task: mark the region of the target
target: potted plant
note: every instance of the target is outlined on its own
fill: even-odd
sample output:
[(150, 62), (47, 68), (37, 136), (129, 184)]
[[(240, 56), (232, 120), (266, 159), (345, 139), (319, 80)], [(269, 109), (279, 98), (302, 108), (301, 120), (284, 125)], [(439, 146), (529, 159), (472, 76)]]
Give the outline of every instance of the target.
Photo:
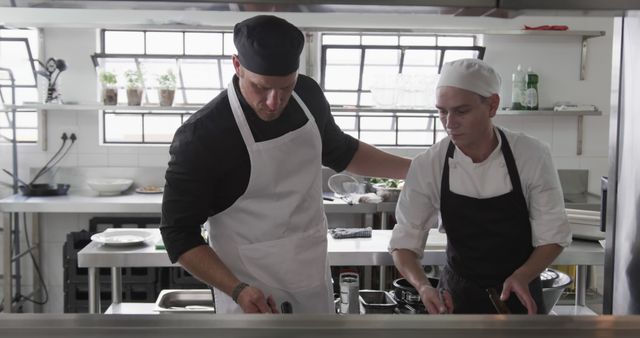
[(117, 100), (118, 92), (116, 85), (117, 83), (117, 78), (115, 73), (108, 71), (102, 71), (99, 76), (100, 81), (102, 85), (102, 100), (104, 105), (117, 105), (118, 99)]
[(140, 106), (142, 101), (142, 97), (144, 86), (144, 81), (142, 71), (138, 69), (133, 70), (128, 70), (124, 73), (126, 80), (126, 85), (127, 101), (129, 106)]
[(172, 106), (174, 98), (176, 85), (176, 77), (172, 69), (168, 69), (166, 73), (163, 74), (158, 77), (159, 93), (159, 98), (160, 106)]

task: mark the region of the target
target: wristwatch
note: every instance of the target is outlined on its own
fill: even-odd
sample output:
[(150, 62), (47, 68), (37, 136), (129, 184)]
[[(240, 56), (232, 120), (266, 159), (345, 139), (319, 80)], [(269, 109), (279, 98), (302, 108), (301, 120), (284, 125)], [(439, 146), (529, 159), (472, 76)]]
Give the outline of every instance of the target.
[(247, 283), (241, 282), (236, 285), (232, 292), (231, 296), (233, 300), (233, 301), (237, 303), (238, 298), (240, 294), (245, 288), (249, 286)]

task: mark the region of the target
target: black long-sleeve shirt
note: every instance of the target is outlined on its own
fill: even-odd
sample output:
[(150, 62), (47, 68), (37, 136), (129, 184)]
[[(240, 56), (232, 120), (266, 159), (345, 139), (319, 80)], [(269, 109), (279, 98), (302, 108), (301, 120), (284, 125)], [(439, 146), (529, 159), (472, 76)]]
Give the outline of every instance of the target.
[[(183, 253), (205, 243), (201, 235), (200, 225), (206, 222), (207, 218), (223, 211), (230, 207), (246, 191), (251, 173), (251, 164), (246, 146), (234, 118), (227, 95), (226, 89), (189, 118), (176, 132), (170, 148), (171, 157), (165, 177), (166, 181), (163, 197), (161, 231), (165, 246), (172, 262), (176, 262)], [(338, 172), (344, 170), (353, 157), (358, 147), (358, 141), (340, 130), (331, 114), (329, 105), (321, 89), (312, 78), (300, 74), (294, 90), (309, 109), (321, 134), (322, 144), (322, 164)], [(277, 138), (304, 125), (308, 120), (302, 109), (292, 96), (280, 117), (272, 121), (262, 121), (247, 103), (238, 90), (238, 78), (234, 77), (234, 86), (255, 141), (259, 142)]]

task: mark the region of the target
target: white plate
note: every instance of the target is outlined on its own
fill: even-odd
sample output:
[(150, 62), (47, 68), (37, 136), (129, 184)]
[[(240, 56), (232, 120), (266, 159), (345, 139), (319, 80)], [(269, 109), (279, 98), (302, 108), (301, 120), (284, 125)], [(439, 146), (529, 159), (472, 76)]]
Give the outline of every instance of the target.
[(105, 245), (114, 246), (129, 246), (138, 244), (143, 243), (153, 237), (152, 233), (146, 231), (131, 229), (121, 229), (123, 230), (111, 231), (107, 231), (100, 233), (94, 234), (91, 238), (91, 240)]

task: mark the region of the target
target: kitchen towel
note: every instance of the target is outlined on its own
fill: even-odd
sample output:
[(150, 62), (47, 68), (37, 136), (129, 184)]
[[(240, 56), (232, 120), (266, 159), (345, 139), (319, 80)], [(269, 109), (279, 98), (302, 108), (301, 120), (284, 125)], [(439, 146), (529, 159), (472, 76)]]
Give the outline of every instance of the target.
[(372, 230), (371, 226), (366, 228), (339, 228), (329, 229), (329, 232), (334, 239), (355, 238), (370, 238), (372, 234)]

